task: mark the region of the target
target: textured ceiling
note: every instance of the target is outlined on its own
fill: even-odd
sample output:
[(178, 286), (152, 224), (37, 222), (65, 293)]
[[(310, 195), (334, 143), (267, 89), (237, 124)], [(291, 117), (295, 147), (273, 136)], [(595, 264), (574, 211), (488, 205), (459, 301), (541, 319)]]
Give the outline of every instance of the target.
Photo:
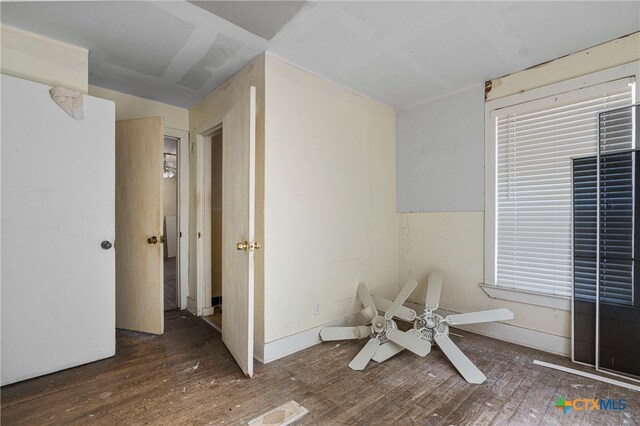
[(4, 2), (0, 5), (2, 22), (7, 24), (89, 49), (89, 80), (91, 84), (183, 107), (189, 107), (226, 80), (267, 48), (267, 40), (188, 2), (144, 2), (140, 1), (94, 2)]
[(231, 22), (267, 40), (271, 40), (284, 25), (300, 10), (304, 3), (303, 1), (246, 1), (189, 1), (199, 7)]
[(640, 30), (640, 2), (417, 2), (182, 2), (119, 2), (13, 2), (0, 4), (3, 23), (88, 48), (90, 52), (90, 83), (119, 91), (184, 107), (191, 106), (261, 53), (268, 50), (293, 63), (399, 109), (465, 87), (507, 74)]
[(311, 16), (297, 15), (283, 32), (274, 38), (270, 51), (296, 64), (399, 109), (466, 87), (527, 68), (640, 30), (640, 2), (490, 2), (353, 2), (339, 4), (325, 3)]

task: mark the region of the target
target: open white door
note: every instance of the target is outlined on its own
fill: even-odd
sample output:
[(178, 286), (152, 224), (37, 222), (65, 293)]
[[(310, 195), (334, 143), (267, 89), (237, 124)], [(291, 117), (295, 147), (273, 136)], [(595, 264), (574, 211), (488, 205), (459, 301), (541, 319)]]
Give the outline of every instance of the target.
[(1, 367), (1, 381), (3, 385), (64, 369), (115, 355), (115, 254), (112, 247), (114, 239), (114, 136), (115, 108), (113, 102), (84, 95), (84, 120), (75, 120), (54, 103), (49, 94), (50, 86), (3, 75), (1, 79), (1, 107), (2, 111), (1, 140), (1, 248), (2, 256), (1, 279)]
[(254, 305), (254, 251), (256, 244), (254, 239), (255, 229), (255, 137), (256, 111), (256, 90), (252, 85), (247, 92), (240, 98), (223, 119), (223, 174), (222, 185), (223, 191), (222, 262), (222, 299), (224, 303), (222, 337), (225, 344), (247, 377), (252, 377), (253, 373)]
[(116, 125), (116, 326), (119, 328), (156, 334), (162, 334), (164, 330), (163, 277), (163, 239), (162, 233), (163, 193), (163, 175), (164, 120), (161, 116), (118, 121)]

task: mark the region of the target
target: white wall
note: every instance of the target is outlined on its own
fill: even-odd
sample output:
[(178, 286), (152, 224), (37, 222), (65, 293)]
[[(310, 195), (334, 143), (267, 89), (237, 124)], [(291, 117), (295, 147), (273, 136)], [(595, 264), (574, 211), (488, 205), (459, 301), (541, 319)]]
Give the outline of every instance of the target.
[[(478, 174), (479, 164), (483, 165), (484, 125), (479, 126), (479, 119), (484, 123), (483, 92), (477, 88), (457, 92), (398, 114), (398, 144), (399, 195), (412, 190), (420, 194), (398, 199), (408, 211), (437, 210), (433, 212), (399, 214), (398, 218), (399, 258), (399, 280), (411, 276), (420, 279), (420, 286), (411, 299), (423, 305), (427, 274), (436, 268), (445, 271), (441, 308), (458, 312), (466, 312), (501, 307), (514, 311), (515, 319), (506, 323), (516, 327), (478, 327), (476, 331), (530, 346), (569, 355), (570, 345), (570, 311), (529, 304), (489, 298), (479, 285), (484, 281), (484, 210), (481, 203), (462, 200), (462, 196), (469, 196), (464, 189), (456, 192), (457, 188), (472, 187), (482, 197), (484, 176)], [(529, 88), (538, 87), (617, 65), (640, 58), (640, 37), (638, 33), (631, 36), (613, 41), (494, 81), (489, 98), (501, 97)], [(478, 153), (480, 158), (462, 157), (470, 169), (462, 173), (450, 173), (432, 165), (435, 159), (440, 159), (456, 169), (453, 158), (459, 150)], [(403, 178), (411, 175), (419, 177), (425, 186), (444, 185), (452, 192), (440, 193), (431, 188), (422, 191)], [(441, 143), (430, 138), (443, 135), (456, 143)], [(451, 126), (451, 118), (459, 110), (463, 111), (456, 126)], [(409, 153), (419, 154), (424, 161), (413, 161)], [(401, 167), (413, 168), (413, 171), (400, 171)], [(438, 212), (452, 206), (454, 211)], [(525, 336), (531, 336), (533, 330), (535, 338), (521, 339)], [(429, 193), (433, 198), (422, 196)], [(448, 180), (443, 182), (443, 173)]]
[(397, 112), (397, 138), (398, 142), (396, 164), (398, 180), (397, 184), (398, 212), (446, 211), (478, 211), (484, 209), (484, 104), (483, 100), (484, 84), (479, 84), (467, 89), (428, 101), (420, 105)]
[[(392, 109), (286, 63), (271, 55), (266, 55), (265, 154), (265, 237), (264, 241), (265, 283), (265, 342), (270, 342), (347, 316), (362, 309), (355, 293), (359, 282), (367, 282), (373, 291), (393, 297), (397, 289), (397, 238), (395, 202), (395, 114)], [(314, 315), (314, 303), (320, 303), (320, 314)]]

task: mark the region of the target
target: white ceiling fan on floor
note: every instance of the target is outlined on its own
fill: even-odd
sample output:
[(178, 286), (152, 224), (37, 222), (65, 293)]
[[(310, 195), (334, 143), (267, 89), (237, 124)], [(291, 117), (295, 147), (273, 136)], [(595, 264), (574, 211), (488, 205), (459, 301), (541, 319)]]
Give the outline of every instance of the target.
[[(424, 313), (420, 315), (416, 315), (415, 311), (405, 307), (396, 311), (396, 317), (406, 321), (414, 321), (413, 331), (419, 333), (422, 339), (431, 344), (435, 343), (443, 352), (461, 374), (469, 383), (480, 384), (485, 381), (486, 377), (455, 344), (449, 337), (449, 326), (480, 323), (514, 319), (513, 313), (507, 309), (497, 309), (460, 314), (456, 314), (443, 317), (433, 312), (438, 308), (443, 278), (443, 273), (439, 271), (434, 271), (429, 276)], [(375, 297), (376, 302), (382, 309), (391, 302)], [(396, 355), (392, 352), (387, 358)], [(373, 358), (378, 362), (377, 356)]]
[[(362, 315), (370, 321), (370, 325), (345, 327), (325, 327), (321, 330), (320, 335), (323, 341), (349, 340), (370, 337), (369, 341), (350, 363), (349, 367), (355, 370), (363, 370), (371, 359), (378, 354), (378, 359), (387, 359), (405, 348), (422, 357), (430, 351), (431, 344), (428, 340), (421, 338), (420, 331), (415, 329), (404, 332), (397, 329), (397, 325), (392, 318), (396, 315), (402, 318), (406, 315), (407, 308), (402, 305), (417, 286), (417, 280), (409, 280), (393, 302), (380, 299), (385, 305), (384, 309), (376, 305), (370, 293), (366, 284), (362, 283), (358, 286), (357, 294), (365, 308), (361, 311)], [(384, 315), (379, 315), (378, 309), (384, 310)]]

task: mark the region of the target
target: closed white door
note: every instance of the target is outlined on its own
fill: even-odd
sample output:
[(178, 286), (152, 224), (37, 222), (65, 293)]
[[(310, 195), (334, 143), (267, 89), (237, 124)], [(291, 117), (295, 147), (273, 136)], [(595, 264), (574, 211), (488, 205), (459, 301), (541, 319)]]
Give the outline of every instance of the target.
[(253, 377), (254, 299), (255, 202), (255, 149), (256, 93), (253, 85), (236, 103), (223, 119), (223, 158), (222, 207), (223, 211), (222, 244), (222, 296), (223, 304), (222, 339), (240, 367), (247, 377)]
[(74, 120), (52, 101), (49, 94), (49, 86), (2, 75), (1, 94), (2, 121), (1, 135), (1, 381), (3, 385), (115, 355), (115, 253), (112, 247), (115, 235), (114, 201), (115, 177), (115, 110), (113, 102), (84, 96), (84, 121)]

